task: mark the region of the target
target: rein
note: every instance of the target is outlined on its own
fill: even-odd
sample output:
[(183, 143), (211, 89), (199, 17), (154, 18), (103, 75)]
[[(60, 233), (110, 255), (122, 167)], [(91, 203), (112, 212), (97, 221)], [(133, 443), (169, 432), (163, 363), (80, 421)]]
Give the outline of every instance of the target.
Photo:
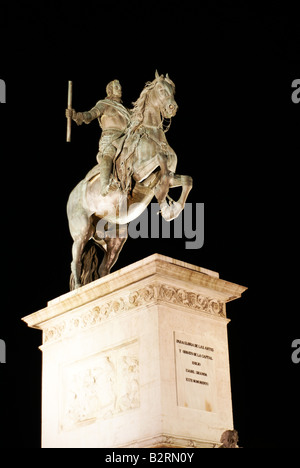
[[(167, 133), (169, 130), (171, 126), (172, 120), (172, 118), (168, 119), (167, 118), (163, 118), (159, 127), (160, 128), (162, 129), (164, 133)], [(164, 126), (164, 121), (166, 120), (170, 121), (169, 122), (165, 128)]]

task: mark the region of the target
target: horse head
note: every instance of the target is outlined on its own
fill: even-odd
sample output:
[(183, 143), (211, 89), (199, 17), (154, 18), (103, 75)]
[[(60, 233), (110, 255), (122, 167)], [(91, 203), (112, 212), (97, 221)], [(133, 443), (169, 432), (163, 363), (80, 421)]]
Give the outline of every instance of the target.
[(169, 77), (167, 73), (166, 77), (163, 75), (159, 75), (157, 70), (155, 74), (155, 79), (153, 82), (154, 86), (151, 90), (149, 94), (149, 98), (154, 106), (159, 108), (161, 115), (165, 118), (169, 119), (175, 116), (178, 108), (178, 106), (174, 98), (175, 90), (175, 86), (173, 82)]

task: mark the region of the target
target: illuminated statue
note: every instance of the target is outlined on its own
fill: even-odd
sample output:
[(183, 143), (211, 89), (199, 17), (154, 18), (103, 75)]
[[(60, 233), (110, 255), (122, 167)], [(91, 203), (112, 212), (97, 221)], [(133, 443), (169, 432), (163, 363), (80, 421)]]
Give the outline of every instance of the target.
[[(69, 105), (66, 114), (68, 119), (73, 119), (78, 123), (88, 123), (97, 117), (103, 131), (99, 144), (98, 163), (74, 189), (70, 195), (67, 206), (67, 211), (70, 231), (74, 242), (72, 250), (71, 279), (70, 286), (72, 290), (110, 273), (127, 238), (127, 224), (138, 217), (147, 207), (155, 196), (159, 204), (162, 216), (167, 222), (176, 218), (184, 208), (187, 197), (192, 187), (192, 177), (176, 174), (177, 156), (167, 141), (163, 124), (164, 119), (170, 119), (175, 116), (178, 107), (174, 98), (175, 86), (171, 79), (156, 72), (155, 79), (147, 83), (130, 112), (121, 103), (121, 88), (117, 80), (111, 83), (112, 93), (105, 99), (98, 102), (90, 112), (76, 113)], [(168, 192), (171, 187), (183, 187), (179, 200), (175, 202), (169, 197)], [(97, 245), (103, 249), (104, 256), (100, 266), (96, 263)]]

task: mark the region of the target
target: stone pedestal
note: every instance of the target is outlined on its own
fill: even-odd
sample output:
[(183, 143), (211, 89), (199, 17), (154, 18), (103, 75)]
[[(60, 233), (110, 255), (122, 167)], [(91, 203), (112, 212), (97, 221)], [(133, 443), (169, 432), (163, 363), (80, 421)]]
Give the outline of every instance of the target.
[(43, 330), (42, 423), (42, 446), (55, 448), (122, 447), (213, 447), (218, 445), (222, 432), (233, 427), (227, 332), (226, 303), (240, 297), (246, 288), (220, 279), (218, 273), (156, 254), (81, 288), (50, 301), (47, 307), (23, 319), (29, 326)]

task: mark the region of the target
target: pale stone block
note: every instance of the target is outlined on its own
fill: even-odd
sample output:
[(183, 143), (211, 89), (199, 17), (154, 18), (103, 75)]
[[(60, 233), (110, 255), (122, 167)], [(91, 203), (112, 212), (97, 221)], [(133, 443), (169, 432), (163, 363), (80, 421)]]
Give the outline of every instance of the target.
[(42, 423), (42, 447), (213, 447), (218, 445), (222, 432), (233, 427), (227, 332), (226, 303), (241, 296), (246, 288), (220, 279), (218, 273), (156, 254), (51, 301), (47, 307), (23, 319), (29, 326), (43, 330)]

